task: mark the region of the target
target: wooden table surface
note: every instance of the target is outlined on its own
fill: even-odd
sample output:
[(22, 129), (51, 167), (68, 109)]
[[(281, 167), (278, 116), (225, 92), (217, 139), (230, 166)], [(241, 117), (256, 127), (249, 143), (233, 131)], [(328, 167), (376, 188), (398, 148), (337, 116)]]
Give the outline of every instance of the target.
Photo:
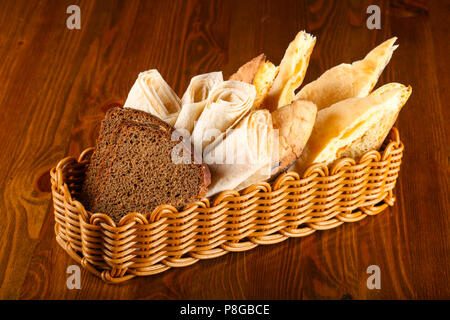
[[(380, 299), (450, 299), (449, 178), (449, 33), (450, 1), (249, 1), (43, 1), (2, 0), (0, 4), (0, 97), (2, 114), (0, 121), (0, 299), (7, 299)], [(49, 171), (59, 160), (68, 155), (77, 156), (85, 148), (94, 144), (100, 122), (106, 110), (123, 103), (138, 73), (156, 67), (178, 94), (182, 95), (192, 75), (221, 70), (228, 76), (243, 63), (263, 52), (275, 63), (279, 63), (289, 42), (302, 28), (318, 37), (304, 84), (312, 81), (327, 69), (340, 63), (358, 60), (377, 44), (394, 35), (400, 45), (377, 85), (394, 81), (412, 85), (414, 91), (397, 122), (406, 149), (395, 194), (397, 198), (395, 206), (376, 216), (308, 236), (196, 263), (189, 267), (170, 270), (158, 275), (133, 279), (120, 285), (107, 285), (83, 269), (81, 275), (81, 289), (69, 290), (66, 285), (67, 267), (75, 263), (56, 243), (50, 190)], [(70, 30), (66, 27), (67, 7), (75, 3), (81, 8), (81, 30)], [(381, 9), (381, 30), (368, 30), (366, 7), (376, 3)], [(380, 266), (381, 289), (368, 289), (366, 283), (370, 264)]]

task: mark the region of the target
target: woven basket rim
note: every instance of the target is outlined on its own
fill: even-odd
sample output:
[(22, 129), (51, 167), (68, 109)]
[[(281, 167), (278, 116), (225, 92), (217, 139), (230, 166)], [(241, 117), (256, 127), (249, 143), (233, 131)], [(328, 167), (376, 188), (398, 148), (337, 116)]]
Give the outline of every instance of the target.
[(75, 162), (80, 164), (89, 162), (90, 157), (95, 147), (89, 147), (83, 150), (78, 157), (68, 156), (60, 160), (50, 171), (51, 178), (55, 181), (51, 188), (61, 187), (64, 195), (68, 203), (72, 203), (77, 208), (81, 215), (81, 219), (87, 223), (94, 223), (101, 220), (103, 225), (115, 228), (127, 228), (131, 222), (134, 224), (137, 217), (141, 224), (153, 223), (160, 220), (164, 214), (188, 214), (198, 208), (208, 208), (217, 204), (225, 204), (224, 200), (229, 197), (239, 198), (234, 202), (247, 201), (256, 193), (261, 190), (268, 192), (274, 189), (282, 193), (283, 189), (276, 188), (287, 180), (298, 180), (298, 185), (307, 184), (310, 180), (318, 178), (336, 180), (340, 178), (346, 168), (362, 166), (374, 161), (386, 161), (390, 156), (391, 149), (400, 148), (403, 152), (404, 146), (400, 139), (399, 129), (393, 127), (379, 150), (371, 150), (363, 154), (358, 161), (348, 157), (339, 159), (328, 165), (321, 163), (312, 164), (304, 171), (302, 175), (295, 171), (287, 171), (280, 174), (275, 178), (256, 183), (246, 188), (239, 191), (235, 190), (225, 190), (211, 197), (206, 197), (200, 200), (187, 204), (180, 211), (171, 205), (165, 204), (159, 205), (151, 212), (146, 213), (130, 212), (116, 222), (108, 215), (104, 213), (96, 213), (88, 211), (81, 202), (73, 198), (69, 189), (63, 178), (62, 171), (64, 167), (71, 163)]

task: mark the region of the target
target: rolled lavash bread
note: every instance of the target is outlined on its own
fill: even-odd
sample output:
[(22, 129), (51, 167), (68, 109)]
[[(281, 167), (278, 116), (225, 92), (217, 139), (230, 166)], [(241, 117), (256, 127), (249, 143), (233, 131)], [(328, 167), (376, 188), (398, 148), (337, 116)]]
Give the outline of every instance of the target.
[(197, 154), (203, 154), (203, 150), (207, 147), (214, 141), (210, 149), (222, 139), (227, 129), (234, 127), (243, 117), (249, 113), (255, 99), (256, 91), (254, 86), (240, 81), (228, 80), (217, 84), (210, 93), (205, 106), (194, 127), (191, 138), (195, 150)]
[(266, 97), (279, 71), (279, 67), (275, 66), (273, 63), (268, 60), (264, 54), (260, 54), (260, 55), (254, 58), (239, 68), (237, 72), (230, 76), (229, 80), (236, 80), (248, 83), (254, 85), (256, 90), (256, 95), (254, 103), (252, 109), (256, 110), (260, 107), (263, 101)]
[(350, 155), (354, 157), (360, 156), (365, 152), (378, 147), (395, 121), (396, 116), (409, 97), (412, 88), (397, 84), (387, 84), (368, 96), (360, 98), (350, 98), (339, 102), (319, 111), (309, 140), (300, 158), (295, 164), (293, 169), (302, 173), (307, 167), (314, 163), (321, 163), (330, 164), (344, 155)]
[(330, 106), (335, 103), (349, 98), (358, 97), (364, 97), (368, 95), (374, 87), (378, 80), (382, 72), (390, 60), (394, 51), (398, 46), (393, 44), (398, 38), (394, 37), (379, 45), (367, 54), (364, 59), (349, 64), (343, 63), (332, 68), (323, 73), (319, 78), (303, 87), (296, 95), (296, 99), (305, 99), (313, 101), (317, 106), (319, 110)]
[(272, 111), (289, 104), (294, 100), (295, 94), (295, 90), (302, 84), (316, 40), (316, 38), (304, 31), (300, 31), (289, 45), (279, 65), (279, 72), (275, 79), (273, 84), (266, 98), (263, 103), (263, 105)]
[(205, 155), (205, 163), (207, 163), (211, 173), (211, 183), (208, 190), (207, 196), (211, 196), (225, 190), (241, 189), (247, 186), (244, 182), (250, 177), (258, 173), (259, 181), (269, 178), (271, 174), (271, 160), (274, 143), (272, 120), (270, 112), (264, 108), (259, 110), (255, 110), (241, 120), (236, 127), (228, 130), (225, 138), (220, 141), (210, 152)]
[(167, 83), (156, 69), (152, 69), (144, 72), (141, 72), (131, 89), (124, 105), (124, 108), (131, 108), (147, 112), (158, 117), (171, 125), (174, 125), (181, 107), (181, 101), (177, 95)]
[[(317, 108), (312, 102), (304, 100), (296, 100), (291, 104), (283, 107), (270, 114), (269, 110), (263, 109), (253, 111), (240, 122), (235, 130), (229, 130), (225, 138), (212, 152), (207, 155), (205, 162), (209, 165), (212, 175), (212, 182), (209, 189), (208, 197), (224, 190), (241, 190), (255, 183), (266, 180), (287, 169), (300, 155), (311, 133), (316, 118)], [(226, 161), (229, 156), (232, 160), (237, 158), (237, 162)]]
[(174, 126), (177, 129), (185, 129), (191, 134), (195, 123), (197, 121), (206, 105), (207, 99), (210, 93), (215, 86), (223, 81), (223, 77), (222, 72), (212, 72), (195, 76), (192, 78), (188, 87), (181, 100), (182, 107)]

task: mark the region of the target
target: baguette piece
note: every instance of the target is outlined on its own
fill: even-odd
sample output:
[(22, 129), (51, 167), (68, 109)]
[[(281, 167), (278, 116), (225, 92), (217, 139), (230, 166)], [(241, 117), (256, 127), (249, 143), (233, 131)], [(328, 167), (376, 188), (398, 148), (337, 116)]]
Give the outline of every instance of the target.
[(283, 57), (279, 66), (280, 70), (266, 98), (263, 103), (265, 107), (272, 111), (289, 104), (294, 100), (295, 91), (302, 83), (306, 73), (312, 51), (316, 42), (316, 38), (304, 31), (300, 31), (289, 45)]
[[(132, 121), (126, 120), (120, 123), (114, 150), (110, 155), (112, 159), (103, 177), (92, 211), (108, 214), (117, 223), (122, 217), (131, 212), (150, 213), (160, 204), (171, 204), (179, 210), (185, 205), (202, 198), (206, 195), (207, 187), (210, 182), (210, 173), (208, 167), (204, 164), (194, 164), (193, 154), (190, 163), (174, 163), (172, 156), (172, 151), (179, 142), (171, 140), (172, 128), (154, 123), (139, 123)], [(185, 150), (191, 150), (187, 145)]]
[[(400, 110), (401, 106), (405, 103), (410, 92), (410, 87), (400, 86), (395, 85), (381, 90), (376, 94), (360, 98), (350, 98), (339, 102), (329, 107), (319, 111), (317, 117), (311, 136), (300, 158), (295, 164), (294, 169), (299, 172), (303, 172), (307, 167), (314, 163), (321, 163), (330, 164), (341, 157), (345, 154), (359, 156), (362, 151), (367, 149), (367, 146), (377, 144), (391, 124), (393, 120), (390, 116), (393, 109)], [(369, 141), (360, 148), (361, 141)], [(346, 153), (347, 149), (352, 151)], [(378, 130), (377, 127), (382, 129)]]
[(264, 54), (260, 54), (260, 55), (254, 58), (239, 68), (237, 72), (230, 76), (229, 80), (235, 80), (245, 82), (254, 85), (256, 90), (256, 95), (254, 103), (252, 108), (256, 109), (260, 108), (263, 101), (266, 97), (279, 71), (279, 67), (275, 66), (273, 63), (268, 60)]
[(355, 97), (364, 97), (369, 94), (376, 84), (382, 72), (390, 60), (394, 51), (399, 45), (394, 45), (397, 38), (393, 37), (379, 45), (367, 54), (364, 59), (349, 64), (343, 63), (332, 68), (323, 73), (319, 78), (303, 87), (296, 96), (297, 99), (305, 99), (313, 101), (320, 110), (330, 106), (339, 101)]
[(272, 176), (277, 174), (285, 170), (295, 162), (300, 156), (311, 134), (317, 115), (317, 108), (313, 102), (299, 99), (288, 105), (280, 108), (273, 112), (272, 115), (273, 128), (278, 131), (278, 155), (279, 161), (272, 164)]

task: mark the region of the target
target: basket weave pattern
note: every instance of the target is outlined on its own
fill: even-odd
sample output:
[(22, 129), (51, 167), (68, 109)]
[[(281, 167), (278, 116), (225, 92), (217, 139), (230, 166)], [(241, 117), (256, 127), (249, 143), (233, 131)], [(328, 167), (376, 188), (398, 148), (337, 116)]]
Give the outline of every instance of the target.
[(380, 151), (369, 151), (357, 161), (349, 158), (339, 160), (331, 167), (321, 164), (314, 164), (300, 177), (298, 173), (290, 171), (282, 174), (273, 181), (255, 184), (241, 191), (225, 191), (213, 198), (191, 203), (180, 212), (170, 205), (160, 205), (151, 214), (129, 213), (117, 224), (106, 214), (89, 212), (77, 200), (93, 148), (86, 149), (78, 159), (68, 157), (62, 160), (51, 171), (51, 178), (55, 220), (56, 240), (68, 254), (85, 268), (108, 283), (119, 283), (135, 277), (156, 274), (173, 267), (188, 266), (200, 260), (218, 257), (230, 252), (250, 250), (260, 244), (274, 244), (291, 237), (304, 237), (316, 231), (334, 228), (346, 222), (357, 222), (369, 215), (375, 215), (394, 204), (393, 190), (399, 173), (403, 149), (397, 128), (393, 128)]

